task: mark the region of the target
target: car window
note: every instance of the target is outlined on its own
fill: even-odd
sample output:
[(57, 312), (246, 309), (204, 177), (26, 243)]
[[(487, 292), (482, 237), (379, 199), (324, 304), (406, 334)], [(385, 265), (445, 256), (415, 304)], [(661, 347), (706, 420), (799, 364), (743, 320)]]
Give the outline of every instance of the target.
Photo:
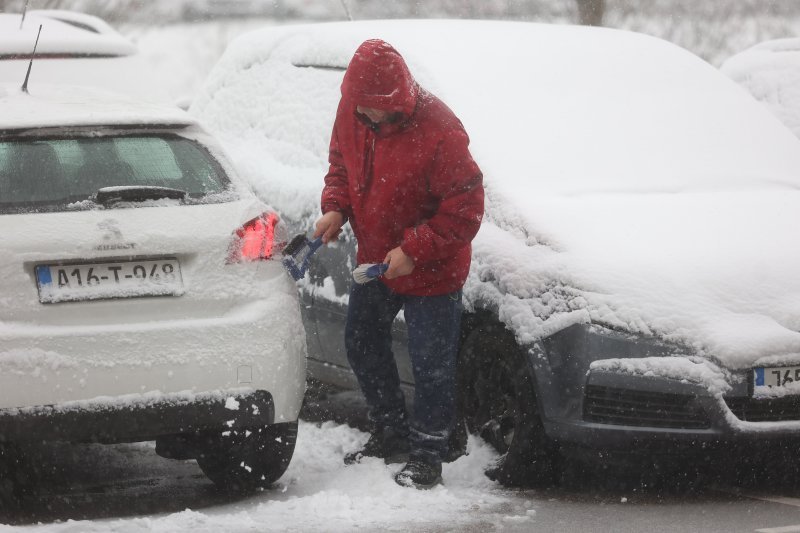
[(35, 211), (56, 211), (66, 209), (69, 204), (89, 200), (100, 188), (123, 186), (160, 186), (186, 191), (192, 200), (225, 191), (229, 183), (221, 167), (205, 149), (194, 141), (176, 136), (120, 136), (116, 137), (98, 137), (0, 140), (0, 213)]
[(69, 175), (76, 175), (80, 172), (80, 168), (84, 165), (84, 159), (83, 152), (77, 140), (64, 140), (59, 142), (50, 144), (55, 150), (60, 164), (64, 170)]

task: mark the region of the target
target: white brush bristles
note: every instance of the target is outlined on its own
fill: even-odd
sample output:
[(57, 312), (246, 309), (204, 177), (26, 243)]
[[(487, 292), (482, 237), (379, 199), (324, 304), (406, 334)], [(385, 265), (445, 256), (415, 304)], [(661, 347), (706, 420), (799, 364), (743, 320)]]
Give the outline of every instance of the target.
[(357, 267), (353, 272), (353, 277), (356, 282), (360, 284), (364, 284), (376, 279), (367, 275), (367, 270), (376, 264), (362, 264)]

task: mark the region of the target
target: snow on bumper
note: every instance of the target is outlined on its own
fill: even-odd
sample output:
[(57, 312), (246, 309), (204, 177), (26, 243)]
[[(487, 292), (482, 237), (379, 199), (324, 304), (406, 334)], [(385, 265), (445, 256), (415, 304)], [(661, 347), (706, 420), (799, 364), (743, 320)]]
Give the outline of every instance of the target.
[(288, 290), (276, 294), (267, 301), (255, 301), (242, 305), (220, 317), (108, 326), (76, 327), (40, 327), (32, 326), (0, 327), (0, 410), (55, 407), (83, 401), (93, 410), (118, 407), (120, 403), (133, 405), (145, 398), (242, 390), (267, 391), (272, 399), (275, 423), (297, 420), (305, 388), (305, 336), (295, 294)]

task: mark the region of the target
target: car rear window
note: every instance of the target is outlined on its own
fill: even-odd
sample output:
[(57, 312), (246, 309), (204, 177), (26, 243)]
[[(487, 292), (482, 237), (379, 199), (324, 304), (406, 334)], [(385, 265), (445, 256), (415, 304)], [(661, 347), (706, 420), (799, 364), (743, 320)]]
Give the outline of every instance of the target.
[(230, 184), (222, 168), (206, 149), (194, 141), (178, 136), (137, 136), (0, 140), (0, 213), (47, 211), (59, 211), (75, 208), (74, 203), (89, 201), (101, 187), (146, 186), (166, 187), (186, 191), (189, 202), (196, 202), (225, 191)]

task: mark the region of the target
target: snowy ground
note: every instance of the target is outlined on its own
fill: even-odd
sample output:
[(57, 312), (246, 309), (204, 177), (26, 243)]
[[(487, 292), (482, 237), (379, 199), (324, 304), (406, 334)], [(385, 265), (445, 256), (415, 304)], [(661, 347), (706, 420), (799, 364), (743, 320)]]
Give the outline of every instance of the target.
[[(0, 525), (0, 533), (24, 531), (48, 533), (233, 532), (310, 531), (374, 531), (469, 532), (585, 531), (614, 533), (654, 531), (721, 533), (763, 531), (799, 532), (797, 513), (800, 501), (796, 483), (779, 481), (760, 468), (748, 471), (755, 482), (743, 486), (714, 482), (693, 489), (681, 475), (666, 476), (656, 489), (625, 481), (614, 472), (592, 480), (582, 478), (571, 488), (514, 490), (499, 487), (482, 476), (482, 468), (496, 456), (477, 438), (469, 442), (470, 455), (444, 467), (444, 485), (427, 492), (396, 487), (390, 476), (395, 469), (375, 459), (349, 468), (342, 465), (342, 454), (366, 440), (366, 433), (334, 422), (300, 423), (300, 440), (290, 468), (272, 489), (249, 497), (228, 496), (216, 492), (193, 461), (172, 461), (156, 457), (152, 444), (57, 446), (42, 452), (37, 465), (60, 464), (58, 473), (43, 474), (35, 493), (27, 497), (20, 512), (0, 508)], [(717, 468), (717, 472), (737, 470), (744, 476), (747, 471), (738, 460), (729, 459), (737, 468)]]
[[(496, 456), (482, 441), (473, 439), (469, 444), (470, 455), (444, 467), (444, 484), (429, 491), (408, 490), (395, 484), (391, 476), (399, 465), (386, 466), (382, 460), (373, 459), (346, 468), (342, 462), (343, 454), (363, 444), (368, 435), (348, 426), (330, 422), (318, 424), (302, 422), (299, 433), (298, 446), (289, 469), (273, 489), (245, 499), (227, 502), (222, 498), (193, 502), (184, 510), (160, 516), (138, 517), (92, 521), (77, 521), (29, 526), (32, 531), (62, 532), (217, 531), (350, 531), (356, 528), (368, 531), (457, 530), (478, 523), (518, 523), (530, 520), (535, 511), (517, 506), (509, 507), (505, 491), (483, 476), (482, 470)], [(95, 460), (94, 468), (103, 469), (116, 462), (117, 476), (124, 477), (126, 468), (137, 469), (139, 478), (149, 476), (157, 478), (163, 463), (170, 463), (154, 456), (151, 443), (103, 449), (97, 445), (82, 452)], [(71, 486), (75, 501), (71, 511), (62, 501), (43, 494), (37, 496), (42, 500), (41, 519), (49, 521), (56, 517), (73, 517), (73, 509), (79, 509), (87, 494), (96, 493), (98, 507), (103, 505), (102, 491), (81, 484), (93, 481), (80, 472), (83, 460), (79, 457), (73, 464), (74, 471), (61, 474), (63, 481)], [(189, 483), (206, 483), (191, 460), (182, 468)], [(16, 529), (0, 525), (0, 532)], [(112, 514), (127, 515), (122, 509)], [(49, 516), (48, 506), (57, 512)], [(121, 453), (127, 456), (123, 461), (118, 460)], [(117, 491), (131, 490), (118, 486)]]

